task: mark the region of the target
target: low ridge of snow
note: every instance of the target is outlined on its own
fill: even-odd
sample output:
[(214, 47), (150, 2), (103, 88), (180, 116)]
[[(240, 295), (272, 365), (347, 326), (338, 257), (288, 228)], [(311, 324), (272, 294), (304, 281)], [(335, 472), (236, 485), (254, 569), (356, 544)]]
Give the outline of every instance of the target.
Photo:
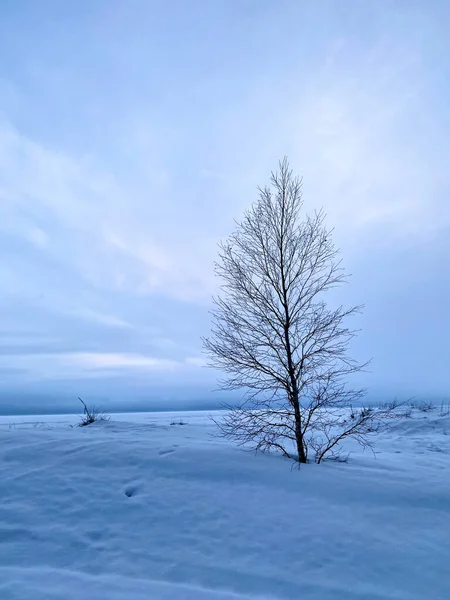
[(375, 456), (350, 444), (352, 454), (348, 463), (307, 464), (298, 470), (282, 457), (250, 454), (212, 436), (215, 427), (205, 413), (113, 415), (111, 421), (78, 429), (75, 417), (0, 417), (0, 600), (230, 600), (268, 598), (303, 600), (447, 600), (450, 596), (450, 417), (441, 417), (438, 409), (425, 414), (417, 410), (379, 438)]

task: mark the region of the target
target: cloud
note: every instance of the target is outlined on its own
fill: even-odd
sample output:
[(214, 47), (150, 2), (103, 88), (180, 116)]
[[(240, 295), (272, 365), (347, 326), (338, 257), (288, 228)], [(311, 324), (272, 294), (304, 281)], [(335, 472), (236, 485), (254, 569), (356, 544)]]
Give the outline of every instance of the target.
[[(170, 154), (166, 147), (155, 168), (143, 163), (133, 168), (133, 181), (120, 170), (113, 171), (118, 154), (106, 170), (96, 155), (74, 155), (29, 137), (4, 119), (0, 127), (0, 168), (5, 175), (1, 189), (3, 222), (38, 248), (60, 258), (61, 262), (78, 271), (87, 283), (103, 291), (123, 291), (146, 295), (155, 293), (189, 301), (207, 303), (217, 284), (211, 271), (218, 239), (227, 235), (233, 226), (232, 220), (256, 197), (256, 184), (264, 184), (279, 158), (287, 152), (294, 169), (304, 175), (305, 202), (308, 208), (324, 206), (342, 239), (378, 243), (369, 232), (382, 226), (391, 242), (412, 235), (419, 238), (450, 224), (450, 211), (439, 187), (449, 154), (429, 147), (427, 140), (430, 130), (438, 137), (438, 123), (427, 112), (427, 118), (420, 120), (428, 100), (418, 53), (389, 37), (368, 48), (361, 46), (358, 59), (347, 61), (355, 42), (342, 36), (329, 43), (325, 61), (319, 62), (313, 54), (309, 70), (304, 62), (293, 71), (281, 69), (273, 73), (272, 84), (257, 76), (245, 90), (237, 104), (219, 106), (220, 119), (204, 124), (212, 130), (202, 132), (210, 146), (209, 156), (204, 156), (191, 138), (181, 138), (182, 145), (192, 144), (191, 155), (185, 155), (186, 164), (205, 183), (192, 185), (192, 173), (182, 181), (175, 179), (179, 163), (169, 168)], [(143, 115), (141, 124), (136, 116), (126, 137), (119, 140), (129, 154), (139, 156), (141, 149), (150, 147), (152, 160), (156, 153), (151, 128)], [(425, 144), (414, 143), (420, 135)]]
[(100, 313), (88, 308), (78, 308), (68, 312), (67, 314), (72, 314), (73, 316), (92, 321), (111, 327), (126, 328), (132, 328), (132, 325), (128, 322), (113, 315), (106, 314)]
[(72, 353), (74, 354), (59, 355), (58, 360), (63, 364), (90, 370), (103, 369), (107, 369), (138, 368), (161, 371), (172, 370), (177, 367), (178, 363), (172, 360), (162, 359), (133, 354), (101, 353)]
[[(279, 158), (287, 154), (294, 170), (303, 176), (305, 207), (309, 210), (325, 207), (329, 224), (336, 227), (336, 235), (352, 253), (361, 253), (361, 244), (367, 249), (383, 244), (394, 246), (409, 244), (421, 245), (425, 239), (439, 234), (450, 225), (449, 185), (445, 173), (450, 157), (447, 128), (443, 129), (438, 104), (441, 99), (432, 93), (422, 51), (412, 32), (409, 42), (395, 34), (382, 36), (372, 45), (365, 45), (358, 39), (342, 37), (337, 44), (330, 43), (325, 62), (312, 55), (293, 71), (286, 72), (280, 67), (267, 86), (252, 89), (235, 110), (226, 117), (219, 128), (221, 179), (228, 181), (229, 195), (240, 198), (242, 207), (255, 197), (254, 188), (255, 182), (264, 184)], [(223, 150), (232, 147), (232, 155)]]
[(49, 238), (45, 231), (38, 227), (33, 226), (28, 229), (26, 233), (26, 237), (36, 246), (39, 248), (45, 248), (48, 244)]
[(202, 367), (206, 366), (206, 362), (204, 358), (200, 357), (189, 357), (185, 359), (186, 364), (191, 365), (197, 367)]
[[(152, 188), (145, 177), (146, 190), (123, 187), (115, 177), (106, 172), (97, 170), (87, 158), (76, 159), (31, 140), (3, 120), (0, 127), (0, 168), (5, 175), (1, 191), (3, 219), (10, 231), (15, 231), (40, 248), (46, 248), (79, 271), (87, 281), (102, 289), (122, 289), (139, 293), (162, 293), (181, 298), (197, 298), (206, 279), (196, 265), (195, 255), (202, 247), (193, 237), (188, 247), (178, 238), (186, 237), (175, 227), (171, 233), (169, 214), (164, 225), (152, 220), (152, 205), (164, 204), (164, 183), (157, 182)], [(39, 227), (38, 222), (50, 223), (52, 230), (50, 245), (49, 234)], [(149, 203), (148, 195), (154, 196)]]
[[(338, 245), (343, 248), (345, 264), (360, 265), (358, 277), (364, 295), (377, 272), (377, 283), (366, 303), (378, 306), (405, 269), (404, 256), (415, 263), (426, 253), (430, 265), (443, 260), (439, 245), (450, 226), (449, 133), (447, 113), (450, 73), (445, 59), (447, 18), (441, 5), (368, 6), (355, 2), (347, 9), (327, 1), (324, 8), (288, 0), (282, 8), (262, 2), (250, 7), (209, 5), (205, 19), (197, 19), (203, 3), (174, 12), (164, 5), (151, 10), (145, 2), (135, 9), (116, 4), (86, 20), (83, 6), (60, 11), (49, 19), (45, 9), (25, 15), (13, 9), (0, 27), (0, 53), (3, 77), (0, 81), (0, 348), (2, 368), (20, 385), (24, 378), (52, 380), (59, 378), (101, 386), (118, 372), (128, 384), (138, 378), (144, 390), (158, 376), (171, 387), (203, 373), (199, 338), (210, 327), (207, 309), (218, 284), (212, 272), (219, 239), (227, 237), (244, 210), (257, 197), (256, 186), (265, 184), (280, 158), (287, 154), (295, 171), (304, 176), (305, 209), (325, 208)], [(412, 288), (418, 274), (410, 274), (402, 285)], [(382, 345), (383, 356), (396, 333), (392, 331)]]
[(186, 373), (195, 368), (200, 367), (200, 363), (191, 359), (173, 360), (132, 353), (96, 352), (71, 352), (45, 353), (33, 354), (24, 352), (19, 355), (2, 355), (0, 362), (0, 369), (5, 376), (9, 374), (15, 375), (20, 372), (25, 381), (64, 380), (78, 377), (83, 378), (108, 378), (125, 374), (130, 375), (134, 373), (149, 374), (162, 374), (170, 372)]

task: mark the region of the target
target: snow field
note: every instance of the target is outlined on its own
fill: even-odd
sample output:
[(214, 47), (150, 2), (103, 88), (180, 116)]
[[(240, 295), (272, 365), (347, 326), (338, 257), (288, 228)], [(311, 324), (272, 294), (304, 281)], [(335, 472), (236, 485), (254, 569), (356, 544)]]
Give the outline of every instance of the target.
[[(74, 416), (0, 418), (0, 600), (129, 600), (174, 599), (223, 600), (259, 598), (313, 600), (450, 599), (450, 418), (414, 411), (412, 418), (397, 421), (391, 432), (379, 438), (376, 457), (349, 444), (352, 453), (348, 463), (307, 464), (298, 470), (281, 457), (250, 454), (212, 436), (215, 428), (206, 413), (164, 413), (111, 416), (111, 421), (78, 429)], [(169, 425), (181, 421), (187, 425)]]

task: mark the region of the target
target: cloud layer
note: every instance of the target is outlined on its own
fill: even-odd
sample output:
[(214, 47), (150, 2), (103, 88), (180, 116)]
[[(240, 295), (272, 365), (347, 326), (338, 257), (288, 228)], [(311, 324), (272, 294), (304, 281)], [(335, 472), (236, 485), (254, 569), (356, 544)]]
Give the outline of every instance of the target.
[(74, 379), (106, 396), (123, 395), (133, 380), (148, 390), (188, 388), (202, 394), (213, 387), (213, 376), (202, 368), (200, 336), (208, 331), (210, 297), (218, 288), (212, 270), (217, 241), (230, 233), (234, 223), (285, 153), (304, 179), (305, 209), (324, 207), (344, 258), (354, 275), (352, 289), (346, 290), (346, 299), (367, 304), (362, 337), (355, 348), (362, 358), (374, 355), (373, 372), (364, 382), (387, 393), (447, 394), (444, 364), (449, 288), (446, 266), (450, 220), (449, 189), (449, 44), (446, 34), (449, 18), (444, 4), (384, 2), (383, 6), (346, 2), (299, 3), (289, 0), (275, 5), (269, 2), (185, 3), (136, 2), (132, 6), (98, 0), (88, 4), (29, 3), (25, 12), (9, 3), (0, 9), (0, 367), (3, 391), (60, 389)]

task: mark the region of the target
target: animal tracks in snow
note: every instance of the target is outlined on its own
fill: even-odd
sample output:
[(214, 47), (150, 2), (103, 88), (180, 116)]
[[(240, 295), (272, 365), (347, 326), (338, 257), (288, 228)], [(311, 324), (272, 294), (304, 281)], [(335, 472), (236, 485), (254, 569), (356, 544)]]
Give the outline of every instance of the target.
[(164, 448), (159, 450), (158, 453), (159, 456), (166, 456), (174, 453), (176, 450), (178, 446), (175, 446), (171, 448)]

